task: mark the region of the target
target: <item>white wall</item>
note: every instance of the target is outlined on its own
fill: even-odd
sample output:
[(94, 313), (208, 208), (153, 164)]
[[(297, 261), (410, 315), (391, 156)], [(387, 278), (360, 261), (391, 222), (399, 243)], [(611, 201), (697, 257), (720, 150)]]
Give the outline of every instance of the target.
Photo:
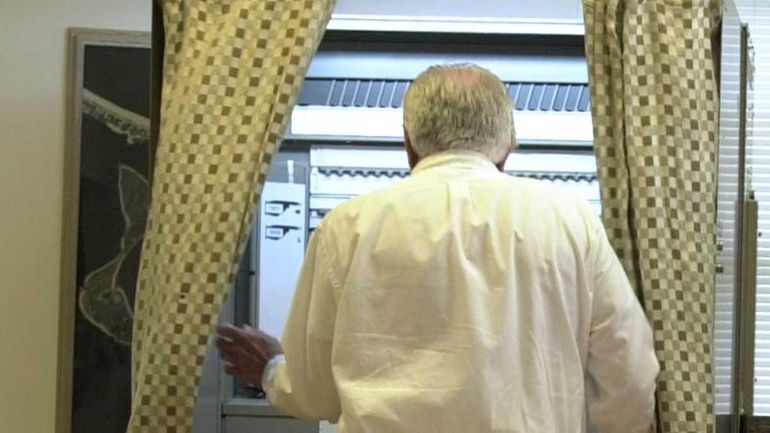
[(56, 392), (59, 274), (65, 134), (67, 27), (84, 27), (149, 31), (151, 21), (151, 0), (0, 0), (0, 25), (3, 35), (0, 39), (0, 295), (0, 432), (17, 433), (50, 433), (54, 432)]

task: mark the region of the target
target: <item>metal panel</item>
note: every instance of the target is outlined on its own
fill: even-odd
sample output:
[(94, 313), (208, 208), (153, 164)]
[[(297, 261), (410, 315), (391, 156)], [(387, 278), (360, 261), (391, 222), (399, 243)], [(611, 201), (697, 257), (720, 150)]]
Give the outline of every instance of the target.
[[(368, 142), (403, 142), (403, 115), (401, 109), (393, 108), (298, 106), (293, 110), (286, 138), (293, 140)], [(517, 110), (514, 115), (516, 127), (516, 137), (519, 144), (592, 147), (593, 142), (593, 134), (591, 113), (574, 111), (570, 112), (561, 112), (521, 111)]]
[(404, 33), (408, 32), (441, 33), (526, 35), (584, 35), (584, 24), (571, 21), (562, 21), (512, 20), (489, 18), (473, 18), (453, 19), (445, 17), (433, 17), (421, 19), (381, 16), (359, 16), (338, 14), (332, 18), (327, 26), (327, 30), (388, 32)]
[[(762, 233), (770, 229), (770, 151), (770, 94), (770, 81), (767, 77), (770, 69), (770, 4), (765, 0), (736, 0), (741, 17), (750, 25), (753, 56), (752, 66), (747, 70), (750, 74), (755, 67), (753, 85), (753, 102), (750, 94), (748, 105), (750, 109), (748, 145), (752, 169), (752, 183), (759, 206), (759, 215), (758, 228)], [(756, 322), (754, 388), (753, 404), (754, 416), (770, 415), (770, 318), (767, 313), (770, 309), (770, 236), (761, 236), (758, 241)]]
[(581, 21), (580, 10), (580, 2), (576, 0), (541, 0), (537, 2), (528, 2), (504, 0), (424, 0), (417, 2), (410, 0), (390, 0), (386, 2), (367, 0), (338, 0), (334, 12), (335, 17), (341, 14), (352, 15), (389, 16), (407, 17), (416, 19), (428, 17), (476, 18), (491, 17), (513, 19), (544, 20), (570, 20)]
[[(421, 72), (431, 65), (453, 63), (475, 63), (492, 71), (506, 82), (575, 83), (587, 84), (588, 79), (584, 48), (581, 38), (562, 38), (555, 40), (523, 41), (507, 37), (495, 41), (469, 38), (460, 42), (435, 42), (435, 38), (401, 41), (395, 37), (373, 42), (334, 39), (341, 37), (329, 34), (329, 40), (322, 43), (309, 68), (307, 78), (379, 80), (412, 80)], [(352, 39), (361, 35), (350, 35)]]
[(259, 277), (259, 328), (272, 335), (283, 336), (283, 330), (293, 298), (294, 290), (304, 256), (306, 232), (306, 209), (305, 204), (306, 188), (305, 184), (267, 182), (263, 190), (260, 204), (259, 243), (259, 269), (282, 270), (278, 272), (260, 272)]
[(221, 404), (219, 400), (219, 354), (214, 344), (212, 339), (207, 350), (200, 383), (198, 387), (198, 399), (193, 414), (193, 433), (215, 433), (220, 431), (221, 427)]
[[(310, 153), (311, 174), (310, 179), (309, 229), (313, 230), (327, 213), (343, 202), (353, 197), (386, 187), (408, 176), (409, 171), (405, 153), (402, 149), (367, 146), (312, 146)], [(506, 173), (515, 176), (534, 178), (552, 183), (584, 198), (600, 214), (600, 197), (595, 158), (591, 152), (516, 152), (508, 158), (505, 167)]]
[(544, 0), (536, 2), (529, 2), (498, 0), (479, 0), (471, 2), (463, 0), (426, 0), (418, 2), (407, 0), (376, 1), (368, 0), (338, 0), (329, 28), (335, 29), (412, 32), (492, 33), (517, 34), (584, 34), (582, 22), (582, 2), (578, 0)]
[(743, 203), (742, 216), (741, 254), (740, 305), (739, 325), (740, 333), (740, 351), (738, 375), (738, 404), (741, 415), (745, 418), (753, 417), (754, 407), (755, 337), (756, 311), (757, 300), (756, 295), (757, 245), (758, 234), (757, 230), (758, 204), (751, 194)]
[[(410, 81), (404, 80), (373, 80), (351, 79), (310, 78), (305, 80), (298, 102), (300, 106), (399, 108), (403, 106), (403, 100)], [(516, 109), (523, 111), (540, 111), (545, 112), (565, 110), (569, 111), (588, 112), (590, 107), (588, 84), (576, 83), (525, 83), (509, 82), (505, 84), (509, 91), (509, 95), (516, 103)]]
[[(727, 2), (727, 6), (723, 20), (720, 77), (720, 136), (718, 160), (717, 226), (718, 236), (718, 272), (716, 277), (715, 314), (715, 391), (716, 413), (727, 415), (737, 412), (737, 408), (731, 409), (732, 390), (733, 334), (733, 314), (736, 278), (736, 234), (735, 230), (738, 176), (739, 83), (740, 79), (740, 22), (737, 12), (731, 2)], [(718, 430), (723, 433), (731, 430)]]
[(223, 427), (223, 433), (251, 433), (260, 432), (283, 433), (319, 433), (319, 428), (318, 423), (284, 418), (246, 417), (228, 416), (224, 418)]

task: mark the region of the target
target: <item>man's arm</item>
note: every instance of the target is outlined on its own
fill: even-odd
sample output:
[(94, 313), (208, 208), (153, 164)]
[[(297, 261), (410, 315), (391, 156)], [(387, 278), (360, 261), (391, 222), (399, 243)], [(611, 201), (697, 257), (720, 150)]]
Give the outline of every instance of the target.
[(589, 259), (594, 270), (593, 309), (587, 368), (588, 378), (589, 418), (599, 433), (648, 433), (654, 420), (655, 388), (659, 366), (654, 353), (652, 330), (623, 269), (606, 237), (603, 227), (597, 222), (589, 253)]
[(257, 386), (264, 382), (265, 375), (271, 375), (277, 362), (284, 359), (282, 355), (283, 351), (280, 342), (276, 339), (260, 330), (246, 326), (242, 329), (229, 325), (223, 325), (218, 328), (218, 337), (216, 345), (225, 364), (225, 372), (239, 378), (249, 384)]
[(322, 246), (321, 233), (323, 227), (319, 227), (311, 238), (307, 249), (306, 257), (297, 284), (292, 306), (284, 332), (283, 345), (273, 337), (257, 329), (247, 327), (240, 329), (227, 325), (220, 327), (217, 345), (224, 361), (228, 364), (225, 371), (253, 385), (262, 387), (273, 405), (283, 410), (286, 414), (301, 418), (337, 421), (340, 415), (340, 405), (331, 369), (331, 354), (337, 305), (335, 291), (336, 282), (328, 265), (330, 253)]
[(290, 313), (283, 335), (284, 362), (274, 362), (265, 376), (262, 384), (271, 403), (288, 414), (296, 417), (337, 421), (340, 415), (340, 404), (332, 372), (331, 357), (337, 306), (335, 290), (340, 285), (333, 276), (329, 263), (332, 258), (323, 241), (323, 223), (315, 231), (309, 243), (304, 263), (298, 280)]

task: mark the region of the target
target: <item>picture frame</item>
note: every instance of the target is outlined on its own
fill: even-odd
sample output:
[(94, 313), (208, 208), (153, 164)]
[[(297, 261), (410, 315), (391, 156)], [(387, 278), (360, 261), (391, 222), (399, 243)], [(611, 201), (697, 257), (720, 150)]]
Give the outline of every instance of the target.
[(131, 388), (130, 356), (133, 300), (143, 233), (148, 209), (153, 155), (150, 124), (151, 32), (122, 31), (74, 28), (69, 30), (67, 137), (65, 150), (58, 355), (56, 431), (60, 433), (124, 433), (130, 412)]

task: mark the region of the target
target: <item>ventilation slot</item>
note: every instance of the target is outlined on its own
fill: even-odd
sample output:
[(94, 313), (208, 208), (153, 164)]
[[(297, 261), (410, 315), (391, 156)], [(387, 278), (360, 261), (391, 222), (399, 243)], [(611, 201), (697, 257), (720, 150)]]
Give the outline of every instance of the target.
[[(308, 106), (375, 108), (401, 108), (410, 81), (388, 80), (328, 79), (306, 79), (297, 104)], [(589, 90), (587, 84), (557, 83), (506, 83), (508, 93), (519, 111), (585, 112), (590, 110)]]

